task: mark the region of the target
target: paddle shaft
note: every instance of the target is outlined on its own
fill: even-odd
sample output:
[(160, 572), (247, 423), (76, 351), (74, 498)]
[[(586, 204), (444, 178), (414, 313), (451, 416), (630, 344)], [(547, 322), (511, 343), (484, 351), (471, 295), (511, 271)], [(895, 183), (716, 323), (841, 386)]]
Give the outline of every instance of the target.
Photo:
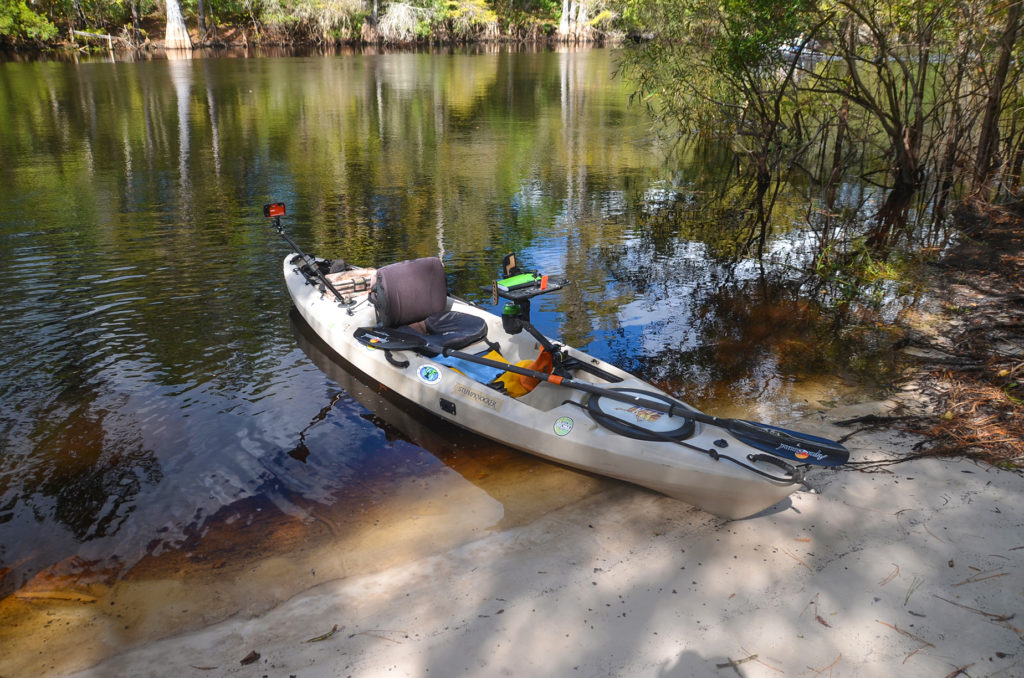
[(660, 402), (625, 392), (601, 387), (587, 382), (488, 359), (453, 349), (431, 346), (430, 349), (448, 356), (496, 368), (556, 385), (560, 385), (643, 408), (673, 415), (677, 415), (726, 430), (740, 438), (746, 437), (777, 445), (790, 456), (797, 457), (801, 454), (812, 456), (820, 463), (831, 461), (827, 465), (839, 465), (831, 458), (844, 457), (840, 463), (845, 463), (849, 453), (839, 444), (829, 444), (823, 440), (819, 442), (795, 436), (787, 432), (773, 428), (767, 429), (753, 423), (735, 419), (725, 419), (705, 414), (679, 404)]
[(493, 367), (548, 383), (567, 387), (634, 405), (643, 408), (669, 414), (669, 416), (677, 415), (721, 427), (722, 423), (719, 419), (676, 404), (654, 401), (640, 396), (604, 388), (587, 382), (488, 359), (453, 349), (442, 348), (441, 353), (446, 356)]
[(489, 359), (434, 344), (424, 335), (399, 328), (364, 328), (356, 329), (355, 337), (360, 343), (385, 351), (390, 359), (390, 351), (413, 350), (429, 357), (441, 354), (554, 384), (559, 385), (655, 411), (681, 416), (726, 430), (740, 441), (762, 451), (795, 461), (825, 466), (840, 466), (849, 460), (849, 452), (842, 445), (833, 441), (764, 424), (736, 419), (723, 419), (705, 414), (673, 402), (667, 403), (649, 399), (620, 390), (603, 388), (594, 384)]

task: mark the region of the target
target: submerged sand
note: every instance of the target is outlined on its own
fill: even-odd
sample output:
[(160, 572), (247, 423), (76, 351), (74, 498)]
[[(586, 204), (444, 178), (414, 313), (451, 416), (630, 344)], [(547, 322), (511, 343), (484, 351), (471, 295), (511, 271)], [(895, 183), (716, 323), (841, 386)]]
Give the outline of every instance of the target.
[[(367, 574), (341, 577), (309, 588), (264, 612), (239, 614), (209, 626), (137, 647), (74, 674), (81, 676), (546, 676), (953, 676), (1024, 676), (1024, 543), (1024, 507), (1021, 475), (960, 460), (931, 459), (903, 463), (877, 473), (820, 470), (810, 478), (820, 493), (800, 492), (765, 514), (741, 521), (723, 521), (655, 493), (611, 481), (569, 504), (508, 529), (485, 531), (470, 541)], [(906, 454), (917, 439), (897, 432), (861, 433), (849, 442), (857, 459), (887, 459)], [(820, 419), (802, 422), (802, 429), (838, 438), (845, 432)], [(828, 414), (831, 421), (866, 412), (867, 405)]]

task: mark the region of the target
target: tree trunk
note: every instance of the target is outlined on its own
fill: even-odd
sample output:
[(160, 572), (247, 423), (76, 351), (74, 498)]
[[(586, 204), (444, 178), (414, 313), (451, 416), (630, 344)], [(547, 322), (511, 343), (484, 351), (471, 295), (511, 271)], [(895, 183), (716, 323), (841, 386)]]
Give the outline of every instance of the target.
[(141, 42), (140, 20), (139, 13), (139, 4), (138, 0), (132, 0), (131, 3), (132, 29), (132, 41), (134, 46), (139, 46)]
[(947, 118), (945, 146), (935, 178), (937, 186), (933, 212), (935, 226), (939, 225), (946, 219), (946, 207), (953, 188), (958, 178), (956, 169), (957, 161), (963, 149), (963, 140), (969, 138), (971, 122), (964, 120), (964, 113), (961, 102), (964, 100), (965, 80), (974, 60), (968, 35), (962, 35), (958, 41), (955, 73), (949, 91), (954, 94), (947, 106), (949, 110)]
[(79, 0), (73, 0), (73, 11), (72, 26), (84, 28), (88, 27), (89, 23), (84, 14)]
[(192, 45), (190, 37), (188, 33), (178, 0), (167, 0), (167, 24), (165, 38), (165, 49), (191, 49)]
[(1011, 166), (1011, 190), (1015, 190), (1021, 186), (1022, 182), (1022, 168), (1024, 168), (1024, 142), (1020, 142), (1017, 146)]
[(836, 135), (834, 144), (831, 171), (827, 181), (826, 202), (829, 215), (834, 208), (837, 188), (843, 173), (843, 148), (847, 129), (850, 106), (850, 100), (847, 95), (843, 100), (838, 116)]
[(871, 228), (866, 237), (866, 244), (871, 251), (886, 253), (894, 243), (893, 236), (894, 232), (906, 226), (907, 213), (914, 195), (919, 187), (917, 183), (908, 183), (899, 176), (879, 210), (876, 224)]
[(364, 21), (360, 29), (360, 39), (362, 43), (367, 44), (377, 43), (379, 39), (377, 30), (379, 5), (378, 0), (364, 0), (364, 7), (370, 10), (370, 14)]
[(559, 40), (566, 41), (569, 39), (570, 27), (570, 15), (573, 8), (573, 4), (572, 0), (562, 0), (562, 9), (557, 36)]
[(574, 32), (574, 37), (576, 42), (589, 41), (589, 27), (587, 27), (588, 17), (586, 4), (584, 0), (580, 0), (577, 7), (576, 22), (576, 26)]
[(207, 31), (205, 5), (204, 0), (197, 0), (198, 28), (199, 31), (198, 36), (200, 42), (205, 42), (207, 38)]
[(586, 25), (588, 14), (586, 0), (562, 0), (562, 10), (558, 30), (556, 36), (559, 41), (578, 43), (589, 39), (590, 28)]
[[(886, 249), (891, 245), (894, 232), (905, 227), (909, 207), (924, 178), (921, 155), (925, 126), (925, 96), (932, 38), (931, 22), (927, 23), (916, 37), (916, 54), (890, 43), (890, 39), (901, 39), (890, 31), (885, 18), (886, 12), (873, 5), (869, 14), (843, 0), (850, 12), (842, 29), (848, 43), (841, 47), (841, 56), (847, 66), (850, 95), (853, 104), (878, 121), (889, 140), (890, 171), (893, 183), (866, 238), (868, 246), (877, 249)], [(871, 37), (874, 45), (869, 59), (865, 59), (859, 52), (865, 30)]]
[[(755, 194), (753, 202), (756, 209), (753, 225), (758, 229), (757, 244), (757, 258), (762, 260), (767, 239), (770, 234), (769, 228), (770, 224), (770, 209), (766, 209), (765, 198), (771, 185), (772, 175), (762, 157), (757, 163), (758, 168), (757, 173)], [(746, 249), (749, 249), (752, 243), (752, 236), (748, 240)]]
[(997, 149), (999, 113), (1000, 104), (1014, 45), (1021, 20), (1021, 0), (1011, 3), (1008, 13), (1006, 27), (1000, 41), (1001, 52), (989, 91), (983, 122), (980, 131), (974, 181), (976, 190), (982, 188), (987, 182), (994, 167), (993, 159)]

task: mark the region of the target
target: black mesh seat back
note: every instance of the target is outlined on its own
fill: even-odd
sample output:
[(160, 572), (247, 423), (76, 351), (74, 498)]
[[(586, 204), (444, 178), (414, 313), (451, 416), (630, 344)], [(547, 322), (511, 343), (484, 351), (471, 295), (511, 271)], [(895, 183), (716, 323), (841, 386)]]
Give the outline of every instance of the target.
[(421, 321), (432, 315), (444, 312), (447, 306), (447, 286), (442, 263), (436, 256), (399, 262), (379, 268), (371, 296), (377, 315), (378, 325), (382, 327), (396, 327)]

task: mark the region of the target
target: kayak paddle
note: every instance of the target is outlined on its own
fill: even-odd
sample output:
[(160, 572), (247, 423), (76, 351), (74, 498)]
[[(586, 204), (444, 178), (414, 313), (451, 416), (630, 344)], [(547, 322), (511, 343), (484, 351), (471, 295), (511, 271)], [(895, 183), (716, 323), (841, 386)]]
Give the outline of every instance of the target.
[(723, 429), (747, 445), (776, 456), (797, 462), (822, 466), (841, 466), (849, 460), (849, 452), (843, 445), (827, 439), (797, 432), (766, 424), (740, 419), (725, 419), (705, 414), (680, 404), (659, 401), (617, 390), (604, 388), (588, 382), (529, 369), (481, 357), (435, 344), (426, 336), (410, 330), (401, 329), (364, 327), (354, 331), (356, 340), (367, 346), (387, 351), (413, 350), (429, 357), (444, 355), (492, 367), (553, 384), (559, 385), (655, 411), (680, 416)]

